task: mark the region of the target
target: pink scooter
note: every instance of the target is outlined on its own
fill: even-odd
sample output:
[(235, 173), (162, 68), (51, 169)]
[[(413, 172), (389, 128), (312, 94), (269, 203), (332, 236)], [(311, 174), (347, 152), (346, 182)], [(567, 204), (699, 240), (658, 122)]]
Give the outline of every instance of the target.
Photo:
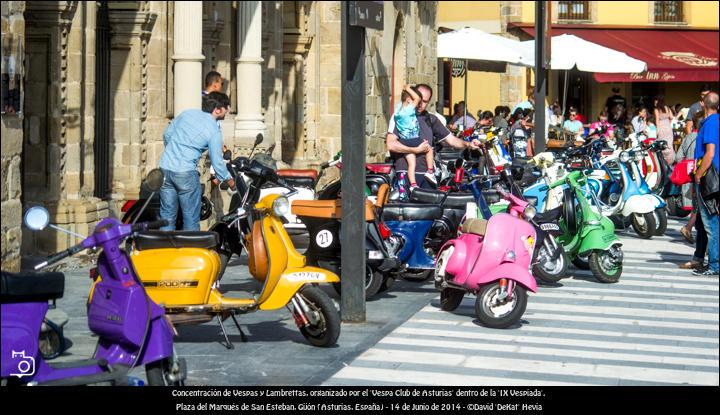
[[(483, 325), (493, 328), (506, 328), (518, 322), (524, 313), (527, 305), (527, 289), (536, 293), (537, 287), (535, 279), (530, 272), (536, 234), (534, 227), (520, 217), (535, 215), (530, 210), (535, 210), (527, 202), (513, 195), (496, 188), (501, 197), (510, 202), (509, 213), (498, 213), (486, 219), (469, 218), (462, 224), (462, 233), (458, 238), (448, 241), (440, 250), (436, 262), (435, 285), (441, 293), (441, 310), (452, 311), (459, 306), (467, 291), (477, 296), (475, 307), (477, 317)], [(478, 196), (480, 192), (474, 192), (479, 206), (478, 212), (485, 212), (485, 217), (489, 217), (489, 210), (483, 198)]]

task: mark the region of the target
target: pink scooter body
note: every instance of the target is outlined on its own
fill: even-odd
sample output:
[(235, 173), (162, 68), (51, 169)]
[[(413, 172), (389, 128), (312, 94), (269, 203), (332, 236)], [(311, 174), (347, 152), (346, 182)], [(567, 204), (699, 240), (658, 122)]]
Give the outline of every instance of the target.
[(446, 273), (453, 276), (449, 281), (474, 293), (483, 285), (504, 278), (520, 284), (532, 292), (537, 292), (537, 283), (530, 270), (536, 237), (535, 229), (531, 224), (519, 217), (528, 203), (512, 195), (502, 192), (503, 196), (511, 202), (509, 213), (497, 213), (489, 219), (484, 237), (470, 232), (463, 234), (457, 238), (449, 241), (438, 251), (442, 253), (448, 246), (454, 246), (454, 250), (447, 262)]

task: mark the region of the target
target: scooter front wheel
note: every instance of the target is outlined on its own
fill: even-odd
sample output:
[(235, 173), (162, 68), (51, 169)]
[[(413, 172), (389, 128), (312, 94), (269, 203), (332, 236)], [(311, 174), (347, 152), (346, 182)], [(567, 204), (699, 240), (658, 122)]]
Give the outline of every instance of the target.
[(313, 346), (320, 347), (330, 347), (336, 343), (340, 333), (340, 315), (333, 302), (328, 295), (319, 288), (311, 285), (306, 285), (298, 294), (308, 306), (314, 318), (309, 318), (310, 324), (300, 328), (301, 333)]
[(511, 300), (500, 300), (501, 289), (499, 280), (483, 286), (478, 293), (475, 306), (476, 316), (483, 325), (492, 328), (506, 328), (513, 325), (518, 322), (526, 310), (527, 304), (527, 294), (525, 288), (519, 284), (514, 283), (513, 296)]
[(634, 213), (632, 216), (632, 226), (635, 231), (640, 238), (646, 239), (650, 239), (655, 234), (657, 227), (655, 218), (654, 211), (642, 214)]
[(593, 276), (599, 281), (603, 283), (614, 283), (618, 282), (622, 273), (622, 262), (615, 260), (613, 256), (609, 250), (603, 251), (598, 250), (592, 253), (589, 258), (589, 263)]
[(555, 260), (551, 260), (552, 254), (544, 244), (540, 249), (538, 256), (538, 263), (533, 266), (533, 275), (540, 279), (542, 281), (548, 283), (556, 283), (566, 276), (568, 265), (567, 257), (564, 249), (562, 245), (557, 245), (557, 257)]
[(176, 360), (170, 357), (164, 359), (149, 363), (145, 365), (147, 378), (149, 386), (184, 386), (185, 379), (187, 370), (185, 360), (181, 358)]

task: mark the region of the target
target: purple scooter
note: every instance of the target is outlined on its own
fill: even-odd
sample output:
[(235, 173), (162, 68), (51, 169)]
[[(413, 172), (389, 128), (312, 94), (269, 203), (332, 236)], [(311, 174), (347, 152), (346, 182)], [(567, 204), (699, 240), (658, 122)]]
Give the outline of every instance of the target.
[[(175, 356), (173, 345), (173, 329), (165, 317), (164, 309), (153, 302), (147, 295), (137, 276), (129, 258), (119, 244), (135, 232), (165, 226), (166, 220), (125, 225), (112, 217), (100, 221), (93, 233), (79, 244), (48, 258), (34, 269), (40, 269), (86, 249), (103, 248), (98, 260), (98, 269), (105, 278), (96, 288), (94, 296), (88, 306), (88, 325), (92, 332), (98, 335), (99, 341), (93, 359), (70, 363), (47, 363), (37, 348), (42, 323), (48, 308), (48, 301), (62, 297), (64, 289), (64, 274), (58, 272), (14, 274), (3, 272), (0, 297), (2, 338), (1, 373), (3, 384), (52, 385), (66, 386), (105, 383), (128, 386), (128, 375), (134, 367), (145, 365), (149, 385), (183, 385), (187, 372), (185, 361)], [(33, 207), (26, 212), (24, 220), (26, 227), (39, 231), (49, 225), (49, 214), (45, 208)], [(148, 175), (148, 183), (162, 184), (163, 179), (161, 170), (155, 170)]]

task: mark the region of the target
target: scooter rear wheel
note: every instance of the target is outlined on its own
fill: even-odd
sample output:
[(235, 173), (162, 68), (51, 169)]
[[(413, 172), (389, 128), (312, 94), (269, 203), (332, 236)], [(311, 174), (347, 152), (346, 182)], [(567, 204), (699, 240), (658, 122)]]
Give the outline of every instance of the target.
[[(499, 306), (495, 302), (500, 292), (500, 284), (498, 280), (483, 286), (477, 294), (475, 309), (478, 320), (485, 326), (492, 328), (506, 328), (511, 326), (518, 322), (526, 310), (527, 304), (527, 294), (525, 288), (519, 284), (514, 284), (513, 297), (512, 301)], [(502, 307), (498, 311), (497, 307)]]
[[(365, 294), (365, 299), (368, 300), (372, 298), (377, 294), (382, 291), (383, 285), (385, 281), (384, 275), (379, 271), (374, 270), (368, 265), (366, 265)], [(340, 282), (336, 283), (332, 283), (333, 288), (339, 296), (341, 293), (341, 283)], [(387, 289), (391, 287), (394, 282), (394, 280)]]
[(335, 345), (340, 334), (340, 315), (333, 302), (327, 294), (319, 288), (311, 285), (307, 285), (298, 293), (307, 304), (311, 311), (317, 313), (317, 323), (305, 327), (301, 327), (300, 331), (303, 335), (313, 346), (320, 347), (329, 347)]
[(440, 308), (444, 311), (452, 311), (458, 308), (462, 301), (464, 297), (465, 291), (457, 289), (451, 288), (446, 288), (441, 291), (440, 296)]
[(409, 281), (418, 282), (424, 282), (434, 274), (434, 270), (430, 269), (426, 270), (412, 271), (407, 271), (402, 274), (404, 279)]
[(590, 269), (589, 260), (589, 256), (586, 256), (582, 257), (578, 255), (572, 261), (573, 265), (577, 268), (582, 270), (586, 270)]
[(648, 213), (640, 214), (636, 213), (632, 215), (632, 226), (635, 231), (639, 237), (644, 239), (648, 239), (652, 238), (655, 234), (657, 227), (654, 212), (650, 212)]

